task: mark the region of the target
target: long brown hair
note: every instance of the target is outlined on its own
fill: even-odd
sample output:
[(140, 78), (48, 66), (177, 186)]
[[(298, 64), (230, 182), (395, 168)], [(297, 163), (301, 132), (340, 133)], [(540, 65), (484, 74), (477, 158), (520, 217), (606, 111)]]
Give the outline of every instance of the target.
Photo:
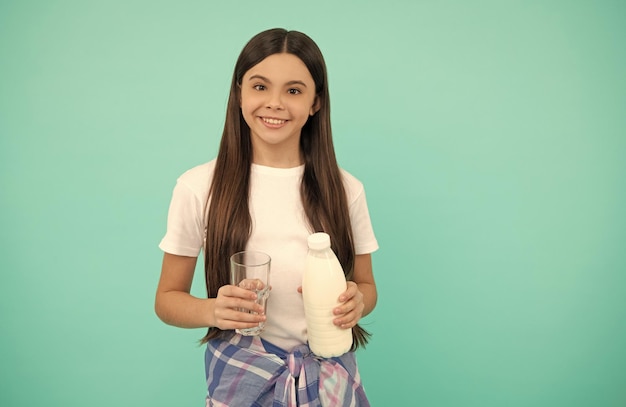
[[(245, 73), (268, 56), (278, 53), (289, 53), (298, 57), (307, 67), (315, 83), (319, 111), (308, 119), (301, 132), (300, 147), (305, 164), (301, 187), (301, 197), (306, 216), (312, 231), (324, 231), (330, 235), (333, 248), (343, 268), (348, 280), (353, 279), (355, 252), (346, 194), (334, 150), (330, 120), (330, 107), (326, 66), (321, 52), (313, 40), (303, 33), (276, 28), (259, 33), (248, 42), (238, 57), (232, 79), (225, 123), (209, 195), (209, 206), (206, 229), (205, 264), (206, 287), (209, 298), (215, 298), (220, 287), (229, 283), (229, 258), (232, 253), (244, 250), (251, 233), (252, 222), (248, 204), (252, 150), (249, 127), (244, 120), (240, 107), (240, 86)], [(353, 328), (353, 350), (366, 344), (370, 334), (358, 325)], [(223, 333), (218, 328), (212, 327), (201, 341), (205, 342)]]

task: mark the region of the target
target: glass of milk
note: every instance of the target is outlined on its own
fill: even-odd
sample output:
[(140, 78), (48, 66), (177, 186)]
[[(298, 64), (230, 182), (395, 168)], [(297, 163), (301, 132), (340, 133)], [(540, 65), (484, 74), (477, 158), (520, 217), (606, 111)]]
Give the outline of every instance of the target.
[[(231, 273), (230, 272), (231, 284), (243, 288), (253, 291), (257, 294), (256, 303), (262, 306), (266, 312), (266, 301), (269, 296), (270, 286), (270, 265), (271, 261), (270, 256), (265, 253), (258, 251), (242, 251), (232, 255), (230, 259)], [(260, 322), (257, 327), (242, 329), (236, 329), (237, 333), (248, 336), (259, 335), (263, 330), (266, 322)], [(244, 309), (238, 311), (254, 313), (254, 312)]]

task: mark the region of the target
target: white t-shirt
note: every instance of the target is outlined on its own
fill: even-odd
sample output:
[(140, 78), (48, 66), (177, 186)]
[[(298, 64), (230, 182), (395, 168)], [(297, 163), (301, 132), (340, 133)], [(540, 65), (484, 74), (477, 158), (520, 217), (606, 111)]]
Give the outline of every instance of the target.
[[(267, 306), (267, 319), (262, 338), (288, 351), (299, 345), (307, 342), (306, 325), (302, 297), (297, 288), (301, 285), (307, 246), (307, 237), (313, 232), (308, 228), (300, 196), (300, 187), (304, 166), (285, 169), (269, 167), (253, 164), (251, 170), (250, 200), (249, 204), (252, 220), (252, 231), (246, 249), (263, 251), (271, 256), (270, 283), (272, 287)], [(159, 246), (165, 252), (177, 255), (197, 257), (204, 246), (208, 192), (215, 166), (215, 160), (188, 170), (178, 180), (174, 189), (168, 215), (167, 231)], [(343, 180), (347, 195), (356, 254), (367, 254), (379, 249), (372, 227), (362, 183), (342, 169)]]

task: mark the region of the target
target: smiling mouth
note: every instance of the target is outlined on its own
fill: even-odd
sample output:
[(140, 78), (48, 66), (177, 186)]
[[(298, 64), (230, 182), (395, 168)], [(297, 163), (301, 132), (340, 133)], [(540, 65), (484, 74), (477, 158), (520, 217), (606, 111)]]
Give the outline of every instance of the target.
[(270, 118), (262, 117), (262, 119), (265, 123), (273, 125), (280, 125), (285, 123), (286, 121), (286, 120)]

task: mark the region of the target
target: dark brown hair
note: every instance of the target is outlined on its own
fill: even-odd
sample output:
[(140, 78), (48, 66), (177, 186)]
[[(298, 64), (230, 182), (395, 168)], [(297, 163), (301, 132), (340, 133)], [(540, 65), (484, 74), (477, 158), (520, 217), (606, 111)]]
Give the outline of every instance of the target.
[[(220, 287), (229, 283), (229, 258), (231, 254), (245, 249), (251, 230), (252, 222), (248, 204), (252, 147), (249, 128), (244, 120), (240, 107), (240, 86), (245, 73), (268, 56), (278, 53), (288, 53), (297, 56), (307, 67), (314, 81), (319, 111), (308, 119), (301, 132), (300, 147), (305, 166), (301, 186), (301, 197), (306, 216), (312, 231), (323, 231), (330, 235), (333, 248), (349, 281), (353, 277), (355, 252), (347, 200), (333, 145), (330, 118), (330, 108), (326, 66), (321, 52), (312, 39), (302, 33), (277, 28), (262, 32), (253, 37), (244, 47), (237, 60), (232, 79), (225, 123), (209, 195), (209, 206), (206, 229), (205, 264), (206, 287), (209, 298), (215, 298)], [(353, 328), (353, 350), (366, 344), (370, 334), (358, 325)], [(205, 342), (223, 333), (218, 328), (212, 327), (201, 341)]]

